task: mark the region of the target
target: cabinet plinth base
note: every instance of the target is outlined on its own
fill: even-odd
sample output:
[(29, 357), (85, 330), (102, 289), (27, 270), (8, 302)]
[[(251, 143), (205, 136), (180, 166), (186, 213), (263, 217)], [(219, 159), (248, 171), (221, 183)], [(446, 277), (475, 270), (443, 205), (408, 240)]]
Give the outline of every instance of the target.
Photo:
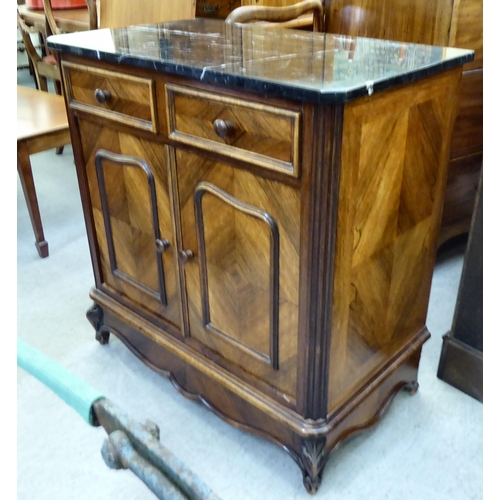
[(394, 397), (402, 388), (413, 394), (419, 385), (416, 381), (418, 364), (422, 345), (429, 336), (426, 329), (417, 335), (400, 357), (352, 395), (350, 399), (323, 419), (313, 421), (306, 419), (244, 383), (216, 364), (205, 359), (178, 340), (161, 334), (160, 330), (95, 288), (90, 295), (96, 302), (87, 313), (87, 317), (103, 340), (109, 338), (109, 332), (114, 334), (140, 359), (150, 368), (167, 377), (181, 394), (204, 405), (227, 423), (271, 441), (284, 449), (295, 461), (302, 471), (304, 486), (309, 493), (314, 494), (320, 486), (323, 470), (330, 454), (346, 439), (355, 433), (371, 427), (378, 422)]

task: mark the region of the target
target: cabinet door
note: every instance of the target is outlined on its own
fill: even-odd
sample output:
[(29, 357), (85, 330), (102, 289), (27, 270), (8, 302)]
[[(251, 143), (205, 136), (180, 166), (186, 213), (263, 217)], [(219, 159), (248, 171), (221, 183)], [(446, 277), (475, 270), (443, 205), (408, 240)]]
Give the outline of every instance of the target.
[(215, 361), (228, 360), (235, 366), (276, 388), (291, 402), (295, 394), (298, 317), (299, 266), (300, 191), (285, 184), (264, 178), (251, 173), (179, 148), (168, 148), (172, 167), (180, 218), (179, 254), (184, 270), (187, 310), (184, 328), (186, 340), (206, 354), (216, 351)]
[(170, 201), (164, 145), (83, 120), (80, 123), (80, 129), (100, 261), (101, 287), (108, 288), (158, 317), (168, 320), (175, 325), (180, 325), (180, 300), (176, 275), (176, 264)]

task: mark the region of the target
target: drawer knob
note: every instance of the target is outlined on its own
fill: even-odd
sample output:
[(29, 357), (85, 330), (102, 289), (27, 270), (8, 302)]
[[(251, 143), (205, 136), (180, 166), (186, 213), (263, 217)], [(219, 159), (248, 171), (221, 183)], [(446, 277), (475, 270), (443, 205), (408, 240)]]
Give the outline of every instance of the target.
[(214, 124), (214, 130), (217, 135), (221, 138), (223, 139), (233, 134), (235, 129), (233, 125), (230, 120), (215, 119)]
[(183, 264), (187, 264), (189, 260), (191, 260), (194, 256), (194, 254), (192, 250), (180, 250), (179, 253), (179, 257), (182, 263)]
[(104, 104), (106, 102), (111, 100), (111, 94), (109, 90), (96, 89), (95, 92), (95, 98), (100, 104)]
[(170, 244), (169, 240), (165, 239), (164, 240), (158, 239), (155, 242), (155, 246), (158, 253), (162, 253), (169, 248), (170, 248), (171, 244)]

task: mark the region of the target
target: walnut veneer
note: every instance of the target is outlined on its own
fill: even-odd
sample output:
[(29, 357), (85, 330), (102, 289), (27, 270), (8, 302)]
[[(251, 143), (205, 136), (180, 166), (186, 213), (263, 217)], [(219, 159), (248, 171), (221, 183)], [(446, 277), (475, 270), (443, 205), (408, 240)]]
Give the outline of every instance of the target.
[(473, 49), (475, 53), (474, 61), (464, 65), (457, 111), (457, 116), (453, 131), (445, 202), (439, 238), (440, 244), (453, 237), (469, 231), (471, 222), (482, 163), (483, 131), (483, 0), (325, 0), (325, 28), (327, 32), (347, 35), (389, 39), (405, 42), (429, 44)]
[[(99, 342), (106, 343), (112, 332), (149, 366), (168, 377), (183, 394), (202, 403), (231, 424), (271, 440), (284, 448), (302, 469), (306, 490), (316, 492), (328, 455), (348, 436), (375, 424), (400, 388), (415, 392), (421, 347), (429, 336), (425, 322), (445, 189), (450, 140), (462, 66), (397, 85), (345, 102), (316, 102), (218, 83), (208, 83), (179, 73), (183, 57), (194, 62), (198, 47), (206, 53), (206, 44), (182, 40), (188, 47), (171, 71), (162, 71), (104, 60), (106, 55), (82, 57), (59, 49), (68, 113), (95, 278), (91, 296), (96, 304), (87, 312)], [(349, 49), (355, 43), (368, 47), (372, 42), (316, 37), (320, 58), (331, 44), (331, 58), (325, 63), (304, 53), (305, 44), (291, 45), (296, 35), (276, 30), (233, 28), (219, 24), (209, 25), (229, 33), (227, 40), (242, 30), (239, 40), (256, 53), (256, 61), (241, 59), (267, 83), (284, 63), (294, 78), (333, 65), (326, 73), (333, 79), (334, 55), (342, 45), (347, 69)], [(291, 53), (265, 71), (257, 59), (266, 45)], [(222, 54), (239, 53), (241, 47), (222, 42)], [(179, 49), (174, 34), (168, 43), (169, 58)], [(175, 33), (204, 26), (194, 20)], [(440, 48), (431, 48), (425, 54), (445, 54)], [(335, 66), (335, 78), (342, 79), (342, 67)], [(167, 46), (162, 30), (159, 47)], [(217, 46), (210, 54), (219, 57)]]

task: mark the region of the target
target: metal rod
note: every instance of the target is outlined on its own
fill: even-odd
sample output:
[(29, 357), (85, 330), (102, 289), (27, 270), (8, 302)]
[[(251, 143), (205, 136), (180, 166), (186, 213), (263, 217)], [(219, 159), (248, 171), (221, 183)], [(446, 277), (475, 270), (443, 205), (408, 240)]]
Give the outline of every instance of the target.
[(64, 401), (75, 409), (90, 425), (102, 426), (109, 435), (104, 442), (102, 450), (103, 459), (108, 466), (115, 469), (129, 469), (161, 500), (221, 500), (189, 468), (159, 442), (160, 432), (158, 426), (149, 420), (137, 421), (95, 389), (42, 353), (18, 338), (18, 365), (34, 376), (57, 394)]

